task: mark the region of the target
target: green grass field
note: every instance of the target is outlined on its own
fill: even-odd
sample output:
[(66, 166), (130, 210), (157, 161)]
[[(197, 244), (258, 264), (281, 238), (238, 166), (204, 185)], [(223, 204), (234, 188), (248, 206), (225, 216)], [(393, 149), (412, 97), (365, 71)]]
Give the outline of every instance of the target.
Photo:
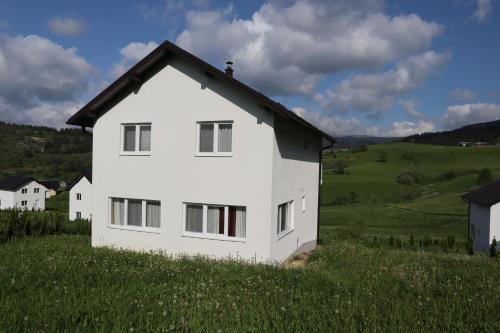
[[(91, 248), (89, 236), (63, 235), (42, 236), (39, 225), (32, 224), (32, 237), (12, 238), (0, 246), (0, 331), (52, 332), (57, 331), (108, 331), (129, 332), (164, 331), (194, 331), (213, 332), (258, 331), (303, 332), (307, 331), (454, 332), (499, 332), (500, 286), (499, 282), (500, 258), (489, 258), (486, 253), (466, 254), (467, 207), (459, 197), (463, 192), (475, 187), (478, 170), (490, 167), (495, 178), (500, 177), (500, 147), (478, 149), (397, 144), (368, 146), (367, 152), (338, 154), (326, 157), (321, 212), (320, 245), (304, 267), (291, 269), (262, 265), (249, 265), (237, 262), (213, 261), (203, 258), (172, 258), (164, 255)], [(396, 182), (397, 175), (408, 170), (421, 174), (420, 183), (405, 185)], [(348, 197), (353, 190), (359, 196), (359, 203), (341, 205), (333, 204), (338, 197)], [(68, 210), (63, 196), (48, 203), (54, 212)], [(341, 159), (347, 162), (346, 174), (335, 174), (332, 167)], [(439, 175), (453, 171), (455, 176), (445, 181)], [(376, 162), (383, 150), (387, 156), (387, 162)]]
[(11, 241), (0, 247), (0, 284), (2, 291), (0, 299), (0, 331), (101, 331), (134, 332), (157, 331), (201, 331), (205, 332), (266, 331), (301, 332), (309, 331), (454, 332), (498, 332), (500, 328), (498, 317), (500, 286), (498, 279), (500, 261), (482, 255), (468, 256), (462, 254), (371, 246), (361, 241), (335, 239), (335, 234), (327, 230), (323, 232), (324, 244), (313, 256), (307, 266), (301, 269), (286, 269), (262, 265), (246, 265), (234, 262), (215, 262), (202, 258), (173, 260), (165, 256), (90, 248), (88, 236), (49, 236)]
[[(321, 224), (332, 229), (358, 230), (367, 235), (386, 236), (390, 235), (408, 237), (412, 234), (416, 236), (443, 237), (451, 233), (458, 239), (467, 239), (467, 204), (461, 199), (461, 195), (476, 186), (477, 173), (484, 168), (490, 168), (495, 179), (500, 178), (500, 147), (469, 148), (400, 144), (399, 143), (369, 146), (367, 151), (358, 153), (344, 152), (336, 153), (334, 158), (330, 153), (325, 158), (322, 193), (322, 201)], [(404, 185), (396, 182), (397, 175), (406, 171), (418, 172), (422, 177), (420, 184)], [(348, 196), (353, 191), (359, 194), (359, 204), (331, 205), (335, 198)], [(346, 174), (335, 174), (333, 167), (338, 160), (344, 160), (347, 166), (345, 170)], [(437, 178), (447, 172), (454, 172), (457, 177), (446, 181)], [(387, 156), (387, 162), (376, 162), (383, 151)]]

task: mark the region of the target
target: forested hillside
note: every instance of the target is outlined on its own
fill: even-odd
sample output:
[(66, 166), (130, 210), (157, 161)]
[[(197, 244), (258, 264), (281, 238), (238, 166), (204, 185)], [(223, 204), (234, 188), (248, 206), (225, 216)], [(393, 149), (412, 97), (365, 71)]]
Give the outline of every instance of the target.
[(409, 136), (402, 139), (399, 141), (406, 142), (410, 142), (427, 144), (448, 145), (456, 145), (460, 142), (468, 141), (477, 142), (487, 142), (492, 144), (497, 143), (500, 137), (500, 119), (493, 121), (468, 125), (460, 128), (448, 131), (426, 133)]
[(0, 122), (0, 178), (14, 174), (28, 175), (43, 179), (56, 178), (68, 181), (73, 180), (81, 171), (90, 167), (91, 163), (92, 135), (79, 129), (64, 129), (58, 130), (53, 128), (36, 126), (11, 124)]

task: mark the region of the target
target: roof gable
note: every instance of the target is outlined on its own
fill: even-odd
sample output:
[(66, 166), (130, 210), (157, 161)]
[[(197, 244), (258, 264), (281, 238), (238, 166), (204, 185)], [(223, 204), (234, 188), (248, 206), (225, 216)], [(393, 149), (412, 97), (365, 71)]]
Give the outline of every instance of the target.
[(88, 183), (92, 184), (92, 171), (90, 170), (86, 170), (68, 187), (68, 191), (69, 191), (84, 178), (85, 178), (90, 182)]
[(234, 88), (248, 94), (259, 102), (260, 106), (277, 114), (282, 117), (292, 120), (307, 128), (327, 141), (331, 143), (335, 142), (334, 138), (328, 134), (320, 130), (288, 109), (284, 106), (272, 100), (263, 94), (255, 90), (236, 79), (177, 46), (169, 41), (165, 41), (99, 94), (86, 105), (71, 117), (66, 123), (70, 125), (78, 125), (84, 127), (93, 127), (96, 120), (133, 92), (138, 90), (140, 86), (167, 66), (172, 57), (179, 57), (197, 67), (206, 75), (210, 78), (223, 80), (228, 82)]

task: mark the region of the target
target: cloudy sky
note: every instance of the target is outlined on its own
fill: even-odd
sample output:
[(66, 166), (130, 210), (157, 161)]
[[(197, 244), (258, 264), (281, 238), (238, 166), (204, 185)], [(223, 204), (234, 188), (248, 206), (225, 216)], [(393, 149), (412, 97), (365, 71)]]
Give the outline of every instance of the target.
[(277, 0), (257, 1), (185, 0), (41, 1), (0, 1), (0, 120), (62, 127), (66, 119), (117, 77), (167, 38), (220, 68), (230, 59), (235, 63), (235, 77), (269, 95), (333, 135), (364, 134), (383, 136), (402, 136), (421, 132), (448, 129), (471, 123), (500, 119), (500, 0), (397, 0)]

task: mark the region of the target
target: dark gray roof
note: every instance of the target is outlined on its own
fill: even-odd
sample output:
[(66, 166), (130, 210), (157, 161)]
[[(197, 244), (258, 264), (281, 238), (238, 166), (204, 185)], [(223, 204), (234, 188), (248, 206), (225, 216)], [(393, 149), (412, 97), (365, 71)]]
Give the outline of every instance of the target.
[(60, 181), (58, 180), (45, 180), (39, 182), (46, 187), (48, 189), (59, 190), (60, 186)]
[(500, 202), (500, 180), (493, 182), (482, 187), (476, 190), (470, 192), (462, 196), (465, 201), (475, 203), (482, 206), (491, 206), (499, 202)]
[(15, 175), (17, 176), (11, 176), (4, 179), (0, 181), (0, 190), (13, 191), (14, 191), (27, 184), (31, 182), (32, 181), (38, 181), (32, 177), (26, 176), (21, 176)]
[(96, 120), (138, 88), (162, 69), (167, 66), (172, 57), (178, 57), (183, 59), (200, 68), (208, 77), (223, 80), (230, 83), (234, 88), (244, 92), (254, 97), (264, 109), (269, 110), (285, 118), (296, 122), (312, 131), (330, 143), (337, 142), (332, 136), (322, 131), (281, 104), (274, 101), (268, 97), (222, 71), (174, 44), (168, 41), (165, 41), (120, 77), (71, 117), (67, 122), (67, 124), (85, 127), (93, 127)]

